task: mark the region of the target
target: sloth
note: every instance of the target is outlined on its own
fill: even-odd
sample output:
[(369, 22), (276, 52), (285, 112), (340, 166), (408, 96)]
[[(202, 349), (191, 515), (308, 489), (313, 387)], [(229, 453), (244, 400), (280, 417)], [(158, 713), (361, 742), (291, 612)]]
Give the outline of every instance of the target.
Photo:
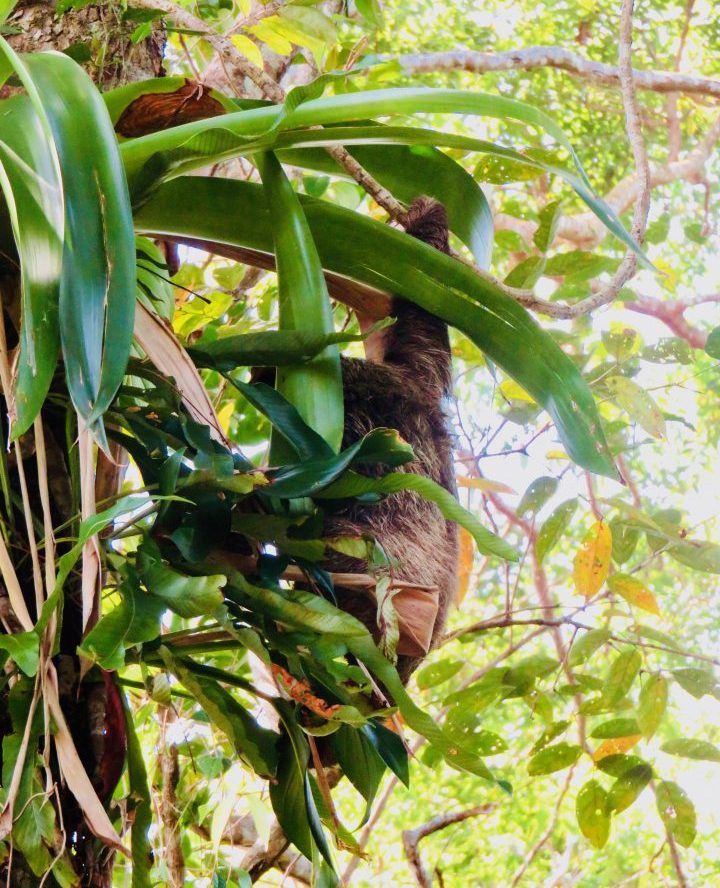
[[(394, 428), (412, 447), (416, 457), (403, 470), (425, 475), (456, 496), (453, 462), (453, 440), (447, 409), (452, 383), (452, 366), (447, 324), (420, 307), (399, 297), (392, 297), (391, 313), (397, 321), (383, 332), (380, 360), (342, 358), (345, 413), (343, 448), (348, 447), (376, 427)], [(405, 682), (443, 631), (449, 607), (455, 601), (457, 585), (458, 537), (456, 524), (445, 519), (435, 505), (410, 492), (400, 492), (374, 505), (355, 505), (325, 520), (325, 537), (358, 536), (375, 539), (389, 559), (392, 580), (419, 587), (402, 606), (399, 594), (394, 600), (399, 617), (398, 672)], [(403, 221), (407, 233), (441, 251), (449, 253), (447, 213), (441, 203), (422, 196), (411, 205)], [(335, 591), (339, 607), (360, 619), (378, 637), (377, 602), (357, 588), (344, 588), (338, 577)], [(322, 565), (335, 573), (362, 573), (368, 570), (367, 561), (334, 552)]]

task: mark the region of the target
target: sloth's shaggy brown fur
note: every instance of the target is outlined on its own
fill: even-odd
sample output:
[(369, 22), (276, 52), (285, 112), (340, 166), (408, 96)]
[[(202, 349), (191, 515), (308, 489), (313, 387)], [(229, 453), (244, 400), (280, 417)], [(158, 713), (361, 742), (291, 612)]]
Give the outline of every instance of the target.
[[(345, 357), (342, 362), (345, 398), (345, 426), (343, 447), (349, 446), (375, 427), (395, 428), (414, 450), (416, 458), (402, 470), (427, 475), (450, 492), (455, 493), (451, 434), (444, 406), (451, 389), (451, 355), (446, 324), (414, 304), (396, 297), (391, 308), (397, 322), (385, 332), (383, 363)], [(395, 494), (376, 505), (355, 506), (325, 522), (326, 536), (365, 535), (373, 536), (396, 565), (392, 573), (396, 579), (439, 588), (439, 608), (432, 632), (432, 643), (437, 642), (456, 592), (458, 547), (456, 526), (443, 518), (437, 507), (411, 492)], [(426, 197), (416, 199), (405, 217), (406, 232), (444, 252), (449, 252), (447, 215), (443, 205)], [(358, 617), (370, 628), (376, 627), (376, 605), (358, 590), (336, 589), (339, 606)], [(324, 566), (337, 572), (364, 572), (368, 566), (361, 560), (335, 554)], [(397, 665), (402, 678), (406, 680), (422, 658), (401, 656)]]

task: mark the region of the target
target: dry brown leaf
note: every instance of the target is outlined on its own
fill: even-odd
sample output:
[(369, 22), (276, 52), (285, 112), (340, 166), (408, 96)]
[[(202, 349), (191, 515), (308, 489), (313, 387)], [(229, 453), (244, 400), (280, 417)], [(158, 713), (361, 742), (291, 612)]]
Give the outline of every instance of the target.
[(229, 442), (224, 433), (220, 422), (197, 369), (181, 344), (169, 323), (138, 303), (136, 308), (134, 332), (136, 340), (158, 370), (166, 376), (173, 379), (184, 405), (193, 419), (202, 424), (208, 426), (212, 437), (224, 446), (229, 446)]
[(57, 728), (53, 736), (61, 772), (67, 785), (79, 804), (88, 826), (96, 837), (109, 846), (122, 851), (129, 857), (130, 853), (124, 846), (95, 790), (78, 754), (59, 701), (56, 670), (52, 662), (48, 662), (44, 685), (44, 697)]
[(34, 624), (31, 618), (11, 559), (2, 535), (0, 533), (0, 575), (6, 589), (13, 612), (25, 631), (32, 631)]

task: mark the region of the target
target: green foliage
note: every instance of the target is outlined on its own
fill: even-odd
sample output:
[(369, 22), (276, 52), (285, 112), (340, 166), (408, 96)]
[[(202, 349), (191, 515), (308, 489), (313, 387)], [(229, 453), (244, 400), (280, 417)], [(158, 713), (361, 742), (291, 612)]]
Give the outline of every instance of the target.
[[(5, 101), (0, 121), (3, 209), (0, 248), (23, 267), (19, 311), (3, 288), (19, 344), (12, 432), (24, 445), (32, 497), (42, 470), (27, 432), (40, 411), (73, 487), (56, 532), (59, 555), (35, 629), (0, 635), (0, 660), (10, 678), (10, 730), (3, 741), (2, 801), (19, 767), (11, 842), (35, 874), (74, 884), (40, 751), (52, 732), (32, 691), (50, 641), (55, 654), (70, 599), (81, 595), (83, 562), (97, 533), (105, 570), (101, 617), (84, 636), (79, 652), (125, 685), (128, 772), (115, 793), (131, 823), (129, 862), (118, 856), (116, 885), (139, 887), (169, 881), (153, 826), (154, 758), (162, 706), (180, 721), (178, 805), (188, 877), (228, 888), (250, 884), (223, 845), (231, 812), (250, 812), (262, 836), (272, 809), (293, 845), (312, 862), (315, 885), (335, 885), (389, 779), (400, 781), (357, 874), (359, 885), (407, 879), (398, 836), (450, 807), (498, 803), (483, 828), (491, 840), (479, 861), (472, 827), (456, 826), (450, 843), (428, 837), (422, 853), (435, 856), (445, 884), (512, 884), (530, 848), (550, 828), (525, 876), (529, 884), (547, 879), (563, 853), (586, 885), (620, 884), (648, 867), (672, 881), (671, 859), (654, 857), (667, 831), (683, 849), (697, 884), (713, 882), (712, 815), (698, 790), (717, 763), (716, 589), (720, 560), (711, 511), (702, 500), (712, 484), (718, 423), (718, 332), (700, 304), (684, 320), (708, 335), (704, 350), (638, 322), (637, 293), (661, 300), (703, 293), (713, 269), (700, 206), (679, 184), (664, 188), (645, 237), (647, 256), (665, 275), (654, 279), (647, 270), (599, 319), (536, 323), (499, 281), (572, 305), (614, 274), (630, 241), (616, 214), (599, 198), (629, 169), (619, 110), (610, 92), (545, 72), (492, 72), (479, 83), (470, 72), (406, 77), (400, 64), (361, 56), (366, 36), (380, 55), (469, 44), (516, 50), (518, 27), (503, 35), (498, 8), (359, 2), (330, 17), (313, 3), (282, 7), (231, 39), (251, 63), (263, 63), (262, 46), (316, 66), (320, 76), (277, 106), (210, 93), (227, 113), (118, 143), (109, 128), (132, 101), (149, 93), (170, 96), (184, 76), (134, 84), (101, 97), (69, 55), (17, 58), (3, 45), (3, 75), (15, 72), (28, 95)], [(329, 300), (326, 280), (339, 292), (396, 293), (451, 323), (457, 378), (461, 502), (427, 479), (401, 470), (415, 455), (393, 430), (380, 428), (343, 451), (339, 350), (355, 354), (367, 334)], [(487, 563), (462, 553), (461, 614), (451, 617), (450, 634), (405, 690), (387, 657), (397, 638), (392, 564), (372, 539), (322, 537), (325, 518), (343, 507), (369, 508), (404, 490), (425, 498), (468, 532)], [(436, 195), (448, 208), (453, 244), (490, 273), (483, 276), (391, 228), (325, 147), (339, 145), (406, 206), (420, 193)], [(558, 44), (615, 64), (617, 12), (574, 2), (553, 10), (519, 8), (526, 45)], [(82, 523), (76, 413), (133, 458), (127, 485), (141, 492)], [(322, 567), (329, 548), (364, 560), (384, 610), (377, 637), (333, 604), (333, 580)], [(2, 571), (10, 590), (13, 564), (26, 591), (33, 583), (15, 454), (0, 456)], [(641, 66), (673, 66), (683, 10), (656, 3), (646, 10), (635, 49)], [(601, 519), (611, 533), (607, 579), (588, 604), (573, 591), (571, 568), (589, 523)], [(130, 342), (136, 300), (169, 323), (181, 345), (157, 368)], [(588, 210), (608, 228), (601, 245), (554, 241), (565, 220)], [(182, 249), (183, 268), (172, 280), (154, 234), (190, 241), (215, 253), (206, 265)], [(240, 157), (261, 170), (263, 184), (181, 174)], [(643, 92), (650, 158), (662, 164), (665, 98)], [(690, 151), (710, 123), (705, 109), (678, 100), (683, 151)], [(192, 410), (191, 365), (221, 417), (213, 436)], [(197, 11), (221, 31), (246, 8), (212, 0)], [(274, 254), (279, 274), (255, 281), (222, 257), (267, 263)], [(346, 779), (328, 800), (318, 759), (337, 762)], [(278, 367), (278, 389), (246, 383), (246, 367)], [(162, 13), (127, 10), (139, 44)], [(184, 49), (203, 71), (208, 45), (188, 33)], [(41, 562), (48, 549), (41, 505), (32, 500)], [(494, 231), (486, 185), (495, 210), (519, 230)], [(704, 32), (696, 57), (720, 49), (718, 36)], [(273, 435), (271, 469), (259, 451)], [(265, 686), (256, 675), (258, 661), (273, 679)], [(371, 858), (382, 847), (382, 874)], [(617, 462), (628, 487), (615, 484)], [(27, 724), (30, 752), (20, 755)], [(582, 468), (608, 477), (589, 481)]]

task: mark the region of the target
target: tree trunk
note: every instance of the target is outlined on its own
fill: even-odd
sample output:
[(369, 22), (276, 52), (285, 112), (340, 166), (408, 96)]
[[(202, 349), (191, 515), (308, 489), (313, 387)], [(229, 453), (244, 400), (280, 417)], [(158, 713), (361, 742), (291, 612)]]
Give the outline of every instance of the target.
[(164, 26), (156, 26), (146, 40), (136, 44), (129, 39), (137, 23), (123, 20), (122, 4), (110, 2), (69, 11), (60, 17), (56, 16), (55, 3), (21, 0), (9, 17), (5, 25), (20, 32), (9, 37), (8, 41), (16, 52), (35, 52), (51, 50), (67, 52), (83, 65), (93, 79), (104, 91), (127, 83), (161, 75), (165, 36)]
[[(155, 24), (149, 37), (136, 44), (129, 39), (137, 23), (123, 20), (121, 4), (112, 2), (71, 10), (58, 18), (54, 3), (20, 1), (6, 22), (8, 41), (16, 52), (65, 51), (81, 64), (104, 91), (130, 82), (163, 75), (162, 60), (165, 42), (165, 26)], [(103, 800), (108, 802), (113, 790), (106, 777), (108, 766), (116, 783), (116, 766), (124, 755), (124, 725), (118, 709), (117, 689), (107, 676), (80, 684), (76, 647), (82, 636), (82, 620), (78, 580), (66, 584), (60, 654), (56, 662), (60, 679), (61, 700), (81, 757)], [(59, 787), (60, 820), (63, 824), (80, 888), (111, 888), (113, 855), (88, 832), (73, 796)], [(49, 403), (43, 408), (42, 419), (46, 432), (51, 489), (54, 525), (64, 522), (73, 512), (67, 443), (73, 444), (75, 433), (66, 427), (67, 412)], [(11, 260), (0, 269), (0, 300), (10, 349), (17, 343), (18, 324), (16, 264)], [(0, 884), (16, 888), (38, 885), (39, 880), (15, 849), (9, 873), (7, 861), (0, 864)], [(7, 722), (7, 700), (0, 689), (0, 739), (12, 729)], [(12, 630), (12, 617), (0, 583), (0, 615)], [(28, 434), (26, 474), (34, 478), (33, 438)], [(0, 99), (20, 91), (16, 83), (0, 87)], [(0, 397), (0, 433), (6, 438), (6, 411)], [(32, 613), (33, 592), (32, 577), (27, 577), (25, 592)], [(32, 501), (40, 507), (36, 492), (30, 491)], [(13, 488), (19, 485), (17, 474), (12, 475)], [(0, 193), (0, 216), (4, 215), (3, 199)], [(16, 548), (28, 548), (21, 538)], [(20, 512), (15, 527), (23, 526)]]

